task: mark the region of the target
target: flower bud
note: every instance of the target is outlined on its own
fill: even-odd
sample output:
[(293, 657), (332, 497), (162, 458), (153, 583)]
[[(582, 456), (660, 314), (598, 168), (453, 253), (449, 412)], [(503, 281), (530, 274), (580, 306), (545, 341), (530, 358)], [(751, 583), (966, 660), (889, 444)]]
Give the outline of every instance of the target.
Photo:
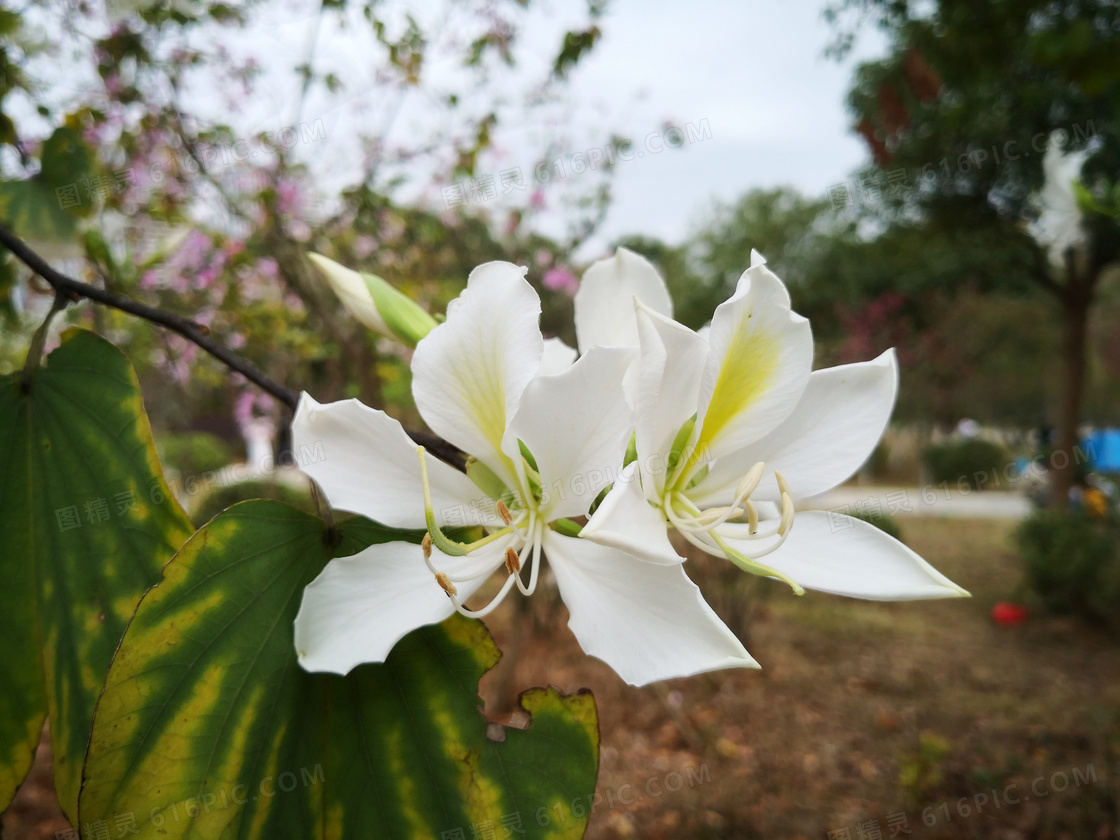
[(399, 340), (412, 348), (438, 324), (433, 317), (416, 303), (378, 276), (357, 272), (319, 254), (309, 253), (309, 257), (327, 280), (335, 293), (350, 313), (366, 326), (381, 334)]

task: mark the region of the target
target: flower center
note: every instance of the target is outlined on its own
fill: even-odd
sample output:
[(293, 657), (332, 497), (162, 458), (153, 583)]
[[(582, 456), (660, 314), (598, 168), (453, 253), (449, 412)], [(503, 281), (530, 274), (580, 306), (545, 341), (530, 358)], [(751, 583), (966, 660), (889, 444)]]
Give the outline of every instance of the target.
[[(444, 534), (437, 522), (432, 501), (424, 447), (417, 447), (420, 462), (427, 530), (421, 545), (424, 562), (460, 614), (474, 618), (482, 618), (494, 610), (504, 599), (515, 585), (526, 597), (534, 592), (538, 582), (543, 534), (545, 523), (538, 517), (535, 504), (513, 511), (500, 498), (496, 503), (497, 513), (506, 526), (493, 530), (486, 536), (469, 544), (456, 541)], [(501, 565), (500, 557), (504, 557), (507, 578), (502, 587), (487, 605), (477, 610), (468, 609), (463, 604), (455, 584), (473, 581), (488, 574)], [(480, 551), (475, 564), (466, 563), (455, 575), (437, 568), (432, 560), (432, 547), (451, 557), (464, 557)], [(494, 542), (511, 535), (513, 539), (503, 552)], [(520, 571), (532, 560), (528, 585), (523, 581)]]
[[(689, 542), (710, 554), (725, 557), (743, 570), (757, 575), (777, 578), (787, 583), (798, 595), (803, 594), (804, 589), (783, 572), (761, 563), (758, 559), (779, 549), (790, 533), (794, 520), (794, 507), (787, 483), (781, 473), (775, 470), (774, 474), (780, 490), (782, 503), (781, 516), (775, 525), (760, 532), (758, 508), (750, 499), (764, 476), (765, 464), (758, 461), (740, 481), (730, 505), (699, 509), (682, 488), (670, 486), (662, 500), (662, 507), (667, 519)], [(748, 556), (732, 545), (731, 542), (760, 542), (759, 549)]]

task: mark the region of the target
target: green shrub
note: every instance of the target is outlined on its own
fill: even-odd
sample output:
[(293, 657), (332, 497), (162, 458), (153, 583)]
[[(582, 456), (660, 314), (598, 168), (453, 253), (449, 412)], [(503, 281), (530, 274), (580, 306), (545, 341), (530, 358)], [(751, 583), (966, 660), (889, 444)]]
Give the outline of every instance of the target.
[(184, 433), (165, 433), (156, 437), (157, 445), (163, 465), (168, 468), (174, 468), (181, 476), (196, 475), (217, 470), (233, 462), (236, 458), (235, 450), (230, 444), (214, 435), (204, 432), (188, 432)]
[(930, 445), (922, 451), (922, 461), (929, 475), (929, 482), (935, 484), (946, 482), (956, 486), (963, 481), (972, 489), (980, 489), (994, 485), (996, 473), (1002, 478), (1006, 476), (1004, 469), (1011, 460), (1009, 453), (1001, 446), (978, 438)]
[(253, 479), (216, 488), (203, 499), (191, 517), (194, 522), (200, 525), (208, 521), (223, 510), (241, 501), (252, 499), (268, 499), (286, 502), (309, 513), (316, 513), (314, 503), (308, 491), (274, 480)]
[(1093, 518), (1081, 511), (1062, 512), (1041, 509), (1024, 521), (1015, 532), (1014, 539), (1023, 561), (1027, 585), (1046, 609), (1055, 613), (1074, 614), (1096, 620), (1115, 622), (1120, 606), (1120, 528), (1114, 518)]

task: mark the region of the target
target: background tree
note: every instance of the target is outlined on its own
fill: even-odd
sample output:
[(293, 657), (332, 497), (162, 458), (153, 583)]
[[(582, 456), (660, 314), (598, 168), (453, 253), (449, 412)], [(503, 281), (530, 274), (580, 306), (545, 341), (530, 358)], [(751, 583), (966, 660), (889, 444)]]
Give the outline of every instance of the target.
[[(1004, 242), (997, 259), (975, 256), (995, 285), (1024, 277), (1051, 295), (1062, 327), (1061, 394), (1055, 413), (1059, 447), (1070, 457), (1055, 460), (1053, 504), (1066, 505), (1084, 396), (1089, 317), (1105, 272), (1120, 255), (1120, 232), (1109, 203), (1120, 168), (1120, 68), (1114, 59), (1120, 48), (1120, 6), (1100, 0), (974, 2), (942, 0), (931, 6), (899, 0), (849, 0), (829, 13), (839, 29), (835, 52), (843, 54), (854, 34), (845, 27), (851, 13), (876, 22), (891, 39), (888, 56), (859, 66), (849, 103), (874, 159), (861, 179), (881, 191), (889, 225), (937, 232), (952, 241)], [(1043, 185), (1042, 158), (1048, 144), (1092, 152), (1083, 172), (1089, 245), (1082, 257), (1069, 254), (1055, 266), (1023, 223), (1038, 216), (1034, 197)], [(948, 282), (969, 283), (967, 272)]]
[[(406, 366), (398, 350), (378, 341), (346, 314), (303, 256), (315, 249), (385, 277), (436, 311), (456, 295), (473, 266), (496, 257), (523, 259), (535, 269), (563, 263), (573, 244), (549, 242), (531, 234), (528, 223), (542, 198), (534, 192), (532, 160), (520, 161), (524, 185), (499, 214), (483, 204), (448, 211), (440, 189), (487, 173), (494, 134), (504, 122), (543, 123), (564, 107), (567, 76), (598, 39), (599, 2), (587, 4), (584, 27), (555, 33), (555, 55), (533, 79), (520, 65), (519, 35), (537, 13), (524, 2), (451, 2), (426, 5), (424, 17), (409, 3), (324, 1), (301, 22), (305, 50), (269, 50), (268, 26), (292, 25), (292, 11), (267, 2), (230, 4), (188, 0), (111, 0), (103, 4), (47, 2), (0, 14), (0, 219), (49, 257), (89, 282), (182, 314), (294, 387), (321, 382), (324, 397), (359, 396), (379, 407), (387, 399), (410, 403)], [(238, 418), (271, 411), (282, 430), (284, 413), (184, 340), (110, 311), (72, 306), (55, 324), (87, 323), (126, 347), (152, 400), (157, 427), (182, 432), (200, 428), (236, 440)], [(18, 271), (6, 252), (0, 267), (0, 295), (12, 340), (1, 347), (0, 370), (22, 365), (27, 340), (54, 298), (44, 284)], [(605, 195), (596, 175), (569, 189), (590, 193), (582, 208), (572, 211), (572, 228), (584, 231), (600, 217)], [(359, 163), (340, 185), (325, 189), (312, 164), (346, 151)], [(371, 103), (355, 137), (327, 131), (321, 115), (358, 110), (360, 97)], [(340, 72), (330, 37), (362, 49), (347, 73)], [(423, 102), (424, 132), (397, 130), (408, 105)], [(543, 158), (572, 138), (559, 130), (536, 149)], [(274, 101), (277, 113), (244, 114), (260, 100)], [(191, 400), (161, 399), (185, 388)]]

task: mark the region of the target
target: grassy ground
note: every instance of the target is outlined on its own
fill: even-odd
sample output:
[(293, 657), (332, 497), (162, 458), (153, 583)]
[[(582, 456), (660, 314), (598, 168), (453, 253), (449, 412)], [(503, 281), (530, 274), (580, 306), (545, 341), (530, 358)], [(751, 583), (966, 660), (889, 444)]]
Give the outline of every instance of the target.
[[(568, 691), (590, 686), (598, 699), (602, 732), (602, 766), (588, 838), (867, 838), (1120, 838), (1120, 640), (1072, 621), (1040, 617), (1019, 628), (998, 627), (988, 618), (992, 604), (1012, 593), (1019, 581), (1018, 563), (1007, 547), (1008, 524), (971, 520), (910, 519), (903, 522), (905, 541), (975, 595), (972, 600), (880, 605), (813, 594), (798, 599), (777, 584), (741, 575), (727, 563), (691, 558), (688, 568), (718, 612), (739, 633), (764, 670), (717, 673), (642, 689), (627, 687), (602, 663), (584, 656), (565, 625), (566, 613), (538, 593), (528, 613), (501, 611), (489, 622), (507, 657), (482, 683), (488, 709), (497, 710), (513, 689), (550, 683)], [(53, 803), (48, 766), (42, 757), (3, 822), (5, 839), (47, 838), (66, 826)]]
[[(914, 519), (903, 521), (905, 541), (975, 595), (969, 600), (891, 604), (862, 602), (811, 593), (799, 599), (778, 585), (728, 574), (729, 563), (688, 564), (712, 604), (745, 641), (764, 670), (717, 673), (639, 690), (623, 685), (605, 665), (584, 656), (563, 626), (527, 644), (513, 682), (524, 686), (551, 682), (568, 691), (586, 685), (595, 691), (602, 721), (602, 766), (589, 838), (716, 838), (867, 838), (1104, 838), (1120, 836), (1120, 641), (1080, 624), (1039, 617), (1018, 628), (996, 627), (989, 618), (991, 606), (1013, 591), (1019, 580), (1018, 561), (1007, 548), (1008, 524), (981, 521)], [(495, 636), (505, 642), (509, 629), (498, 625)]]

